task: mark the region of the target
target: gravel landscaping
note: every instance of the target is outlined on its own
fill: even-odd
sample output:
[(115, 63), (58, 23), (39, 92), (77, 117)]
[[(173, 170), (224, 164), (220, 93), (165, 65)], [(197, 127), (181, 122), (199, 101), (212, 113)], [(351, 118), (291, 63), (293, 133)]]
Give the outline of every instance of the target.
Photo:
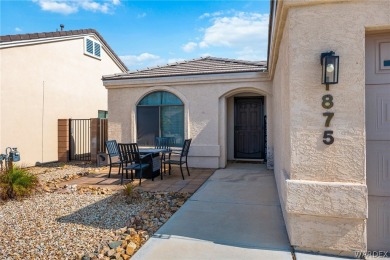
[(43, 191), (22, 201), (14, 201), (0, 202), (0, 259), (129, 259), (163, 223), (167, 221), (172, 215), (188, 198), (191, 194), (185, 193), (161, 192), (155, 193), (135, 190), (132, 197), (124, 195), (122, 190), (115, 192), (106, 191), (98, 192), (92, 188), (61, 187), (61, 181), (84, 175), (92, 171), (99, 171), (99, 169), (88, 165), (63, 165), (54, 167), (35, 167), (30, 169), (32, 173), (37, 174), (42, 183)]

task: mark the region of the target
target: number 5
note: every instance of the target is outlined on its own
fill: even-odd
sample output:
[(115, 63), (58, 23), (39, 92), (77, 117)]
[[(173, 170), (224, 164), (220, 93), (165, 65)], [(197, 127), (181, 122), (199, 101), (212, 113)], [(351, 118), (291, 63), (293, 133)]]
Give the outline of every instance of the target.
[(334, 139), (333, 135), (332, 137), (333, 131), (327, 130), (328, 131), (324, 131), (323, 140), (324, 144), (329, 145), (333, 144), (334, 140)]

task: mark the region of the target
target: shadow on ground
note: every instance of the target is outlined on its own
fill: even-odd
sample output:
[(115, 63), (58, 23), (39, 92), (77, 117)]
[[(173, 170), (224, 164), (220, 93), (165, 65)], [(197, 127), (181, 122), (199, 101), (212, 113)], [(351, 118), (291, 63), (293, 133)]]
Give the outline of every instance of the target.
[[(118, 194), (115, 194), (108, 197), (103, 198), (99, 201), (95, 203), (80, 209), (73, 213), (59, 218), (56, 220), (61, 223), (71, 223), (92, 226), (96, 228), (105, 229), (117, 229), (125, 226), (129, 220), (132, 215), (137, 215), (141, 207), (142, 206), (135, 204), (130, 204), (126, 202), (126, 197)], [(91, 196), (89, 195), (80, 195), (83, 196)]]

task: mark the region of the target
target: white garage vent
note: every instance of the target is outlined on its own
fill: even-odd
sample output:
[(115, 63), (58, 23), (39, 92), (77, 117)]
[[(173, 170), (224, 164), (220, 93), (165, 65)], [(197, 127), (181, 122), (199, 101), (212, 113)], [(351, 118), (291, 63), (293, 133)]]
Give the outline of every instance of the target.
[(86, 55), (91, 56), (96, 58), (101, 59), (101, 44), (98, 42), (90, 38), (88, 38), (86, 37), (84, 41), (85, 45), (84, 52)]

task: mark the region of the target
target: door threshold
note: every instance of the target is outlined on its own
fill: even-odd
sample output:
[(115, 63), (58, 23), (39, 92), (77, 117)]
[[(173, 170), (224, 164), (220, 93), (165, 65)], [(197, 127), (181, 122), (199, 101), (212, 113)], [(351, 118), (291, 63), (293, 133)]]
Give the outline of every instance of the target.
[(237, 163), (255, 163), (264, 164), (265, 162), (265, 160), (263, 159), (243, 159), (239, 158), (241, 159), (234, 159), (228, 162)]

